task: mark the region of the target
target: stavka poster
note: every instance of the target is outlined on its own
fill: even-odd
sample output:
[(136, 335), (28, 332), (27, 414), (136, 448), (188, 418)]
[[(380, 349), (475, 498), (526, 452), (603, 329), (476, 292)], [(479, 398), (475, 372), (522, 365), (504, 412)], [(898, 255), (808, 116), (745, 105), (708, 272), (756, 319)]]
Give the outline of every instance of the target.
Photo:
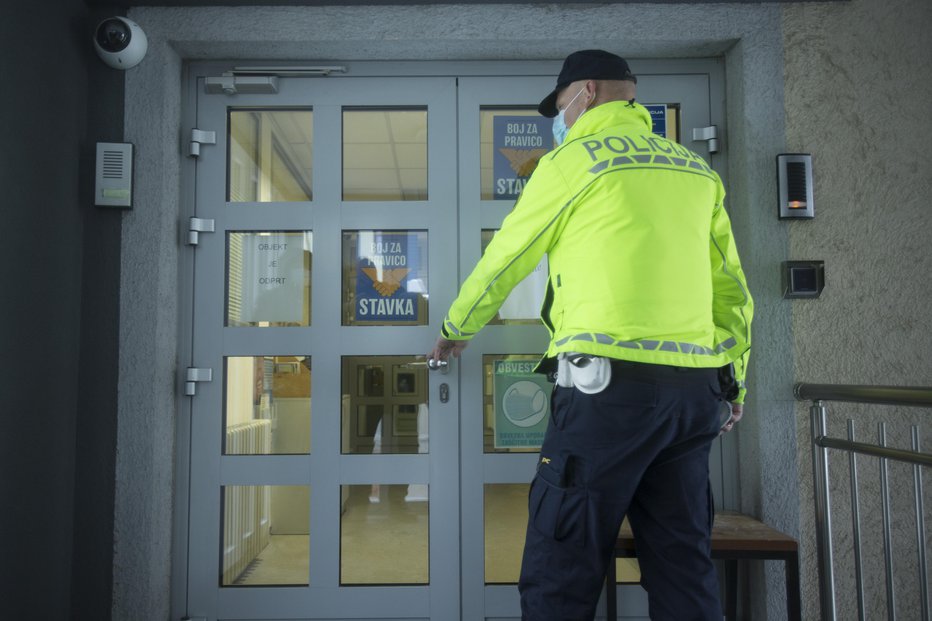
[(418, 322), (418, 301), (421, 287), (413, 286), (420, 268), (419, 263), (418, 241), (416, 235), (405, 232), (377, 232), (371, 236), (360, 236), (359, 241), (356, 281), (356, 320), (367, 322)]
[(522, 116), (496, 116), (493, 120), (493, 175), (493, 195), (495, 200), (513, 200), (517, 198), (542, 156), (553, 148), (552, 128), (551, 119)]

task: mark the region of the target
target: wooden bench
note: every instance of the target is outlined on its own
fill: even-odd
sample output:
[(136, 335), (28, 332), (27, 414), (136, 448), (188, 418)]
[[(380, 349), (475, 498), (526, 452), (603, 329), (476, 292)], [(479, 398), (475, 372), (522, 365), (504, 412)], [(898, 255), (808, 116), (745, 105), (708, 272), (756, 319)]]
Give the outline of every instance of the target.
[[(735, 621), (737, 610), (737, 566), (739, 560), (783, 560), (785, 568), (787, 618), (791, 621), (799, 621), (801, 612), (798, 555), (798, 545), (796, 540), (747, 515), (733, 512), (717, 512), (714, 519), (711, 546), (711, 558), (725, 561), (726, 576), (725, 581), (725, 618), (729, 621)], [(637, 556), (634, 538), (626, 519), (615, 545), (614, 557), (610, 563), (607, 575), (607, 619), (614, 621), (617, 617), (615, 558), (633, 558)]]

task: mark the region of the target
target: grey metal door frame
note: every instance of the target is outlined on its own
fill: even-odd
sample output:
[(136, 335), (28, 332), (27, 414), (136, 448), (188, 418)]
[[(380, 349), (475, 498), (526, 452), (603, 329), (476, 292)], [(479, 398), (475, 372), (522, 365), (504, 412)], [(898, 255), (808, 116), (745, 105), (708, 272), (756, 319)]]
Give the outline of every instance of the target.
[[(455, 247), (455, 231), (447, 223), (455, 218), (455, 82), (448, 78), (364, 79), (347, 78), (338, 80), (282, 80), (276, 95), (202, 95), (198, 105), (198, 124), (201, 129), (216, 128), (217, 144), (203, 147), (197, 166), (197, 217), (215, 220), (216, 233), (202, 234), (195, 255), (193, 365), (214, 368), (214, 382), (200, 386), (193, 400), (187, 609), (190, 615), (214, 618), (332, 618), (419, 617), (451, 618), (459, 609), (459, 564), (440, 561), (458, 556), (458, 469), (454, 461), (437, 457), (458, 452), (454, 382), (450, 404), (430, 399), (431, 454), (370, 457), (340, 454), (340, 355), (423, 354), (442, 319), (438, 303), (430, 306), (429, 327), (341, 327), (341, 231), (363, 229), (413, 229), (429, 231), (429, 265), (442, 266), (448, 248)], [(431, 491), (430, 586), (339, 587), (340, 485), (369, 484), (429, 484)], [(227, 485), (310, 485), (310, 586), (302, 587), (219, 588), (218, 583), (218, 532), (221, 523), (220, 488)], [(312, 447), (309, 455), (221, 456), (223, 357), (273, 355), (310, 355), (314, 374)], [(429, 170), (430, 198), (415, 204), (343, 203), (340, 184), (329, 181), (341, 178), (341, 111), (344, 106), (385, 106), (424, 105), (428, 107), (428, 148), (434, 159)], [(311, 326), (298, 328), (223, 328), (226, 234), (230, 231), (313, 231)], [(227, 106), (249, 108), (313, 107), (315, 152), (312, 201), (308, 203), (226, 203)], [(455, 281), (432, 269), (430, 291), (439, 298), (448, 298)], [(440, 375), (430, 378), (431, 396), (437, 392)]]
[[(478, 192), (478, 107), (486, 105), (534, 105), (552, 84), (560, 62), (349, 63), (346, 77), (281, 79), (277, 95), (203, 95), (202, 78), (229, 67), (214, 62), (188, 66), (185, 116), (202, 129), (217, 129), (217, 145), (207, 147), (185, 173), (191, 216), (216, 219), (216, 233), (201, 235), (201, 243), (182, 264), (182, 302), (189, 300), (195, 312), (185, 320), (181, 348), (187, 364), (214, 368), (214, 382), (198, 386), (198, 394), (179, 412), (176, 512), (175, 568), (173, 609), (208, 618), (394, 618), (471, 619), (520, 617), (515, 586), (484, 584), (483, 486), (488, 483), (527, 483), (532, 475), (537, 454), (483, 454), (480, 424), (471, 413), (481, 412), (482, 353), (529, 353), (543, 349), (541, 326), (490, 326), (477, 337), (448, 376), (430, 375), (430, 456), (385, 456), (388, 468), (373, 466), (357, 456), (340, 455), (338, 417), (320, 414), (333, 399), (325, 387), (339, 385), (339, 355), (420, 354), (434, 338), (457, 286), (480, 257), (479, 229), (498, 227), (511, 205), (506, 201), (481, 201)], [(341, 484), (384, 482), (431, 484), (430, 587), (339, 587), (339, 520), (338, 497), (318, 499), (313, 492), (334, 484), (327, 471), (339, 467)], [(230, 484), (311, 485), (311, 587), (219, 588), (215, 533), (220, 523), (220, 486)], [(326, 144), (340, 145), (338, 114), (342, 105), (429, 105), (430, 200), (424, 206), (396, 205), (389, 212), (377, 206), (356, 204), (342, 210), (339, 186), (326, 181), (340, 178), (339, 158), (320, 158)], [(309, 456), (221, 456), (218, 440), (222, 424), (223, 356), (267, 354), (310, 354), (314, 360), (314, 442)], [(341, 229), (428, 229), (430, 237), (430, 313), (428, 326), (394, 328), (340, 327), (338, 299)], [(224, 250), (226, 231), (243, 231), (314, 230), (313, 323), (295, 340), (293, 328), (223, 328)], [(314, 202), (308, 209), (286, 204), (226, 204), (226, 110), (228, 105), (266, 108), (313, 105), (315, 129)], [(692, 127), (724, 125), (724, 70), (720, 60), (634, 61), (639, 77), (639, 102), (682, 104), (683, 144), (708, 157), (705, 143), (692, 143), (687, 135)], [(734, 506), (736, 453), (730, 437), (713, 450), (712, 473), (717, 506)], [(638, 587), (620, 587), (621, 611), (646, 616), (646, 603)], [(441, 405), (437, 396), (441, 379), (451, 387), (450, 403)], [(708, 158), (725, 179), (725, 151)], [(456, 265), (451, 265), (450, 248), (458, 248)]]

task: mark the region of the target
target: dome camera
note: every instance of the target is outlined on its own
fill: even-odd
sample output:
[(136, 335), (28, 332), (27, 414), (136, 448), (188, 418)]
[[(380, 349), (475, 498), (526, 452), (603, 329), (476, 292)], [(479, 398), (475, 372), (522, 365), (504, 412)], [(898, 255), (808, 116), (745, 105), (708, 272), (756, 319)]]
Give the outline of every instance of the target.
[(108, 65), (114, 68), (125, 70), (135, 66), (141, 62), (146, 53), (148, 45), (147, 38), (145, 34), (138, 24), (126, 18), (117, 16), (103, 20), (96, 28), (94, 38), (94, 47), (99, 57)]

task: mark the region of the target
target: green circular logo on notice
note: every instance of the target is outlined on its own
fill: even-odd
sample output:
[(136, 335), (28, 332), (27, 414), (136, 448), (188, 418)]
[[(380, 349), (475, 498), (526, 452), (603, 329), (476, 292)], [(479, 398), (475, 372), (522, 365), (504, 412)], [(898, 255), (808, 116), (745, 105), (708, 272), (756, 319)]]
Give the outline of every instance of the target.
[(532, 427), (540, 422), (545, 416), (547, 412), (547, 396), (540, 386), (532, 381), (522, 380), (510, 385), (503, 396), (502, 403), (503, 411), (508, 421), (519, 427)]

